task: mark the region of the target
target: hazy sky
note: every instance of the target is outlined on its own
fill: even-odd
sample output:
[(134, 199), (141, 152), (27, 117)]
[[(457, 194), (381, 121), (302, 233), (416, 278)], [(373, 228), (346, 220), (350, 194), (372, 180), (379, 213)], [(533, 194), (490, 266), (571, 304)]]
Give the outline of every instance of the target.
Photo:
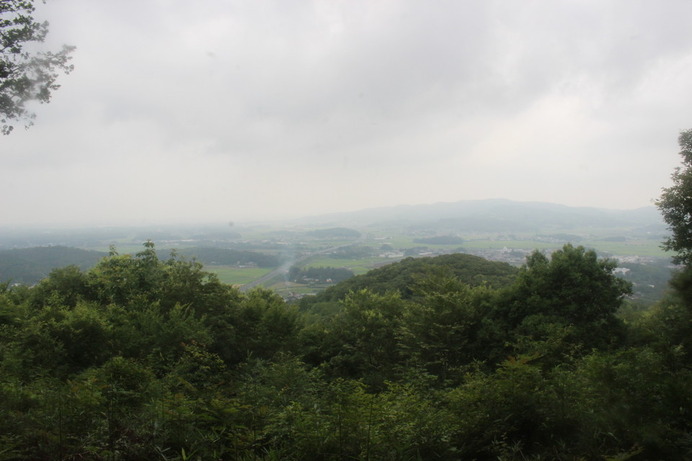
[(679, 162), (677, 140), (679, 132), (692, 126), (692, 1), (615, 1), (438, 1), (158, 0), (49, 0), (36, 14), (52, 23), (47, 47), (56, 49), (64, 43), (75, 45), (74, 73), (59, 80), (62, 86), (49, 105), (36, 106), (36, 126), (0, 138), (0, 225), (95, 225), (242, 221), (299, 216), (382, 206), (496, 198), (610, 208), (633, 208), (651, 205)]

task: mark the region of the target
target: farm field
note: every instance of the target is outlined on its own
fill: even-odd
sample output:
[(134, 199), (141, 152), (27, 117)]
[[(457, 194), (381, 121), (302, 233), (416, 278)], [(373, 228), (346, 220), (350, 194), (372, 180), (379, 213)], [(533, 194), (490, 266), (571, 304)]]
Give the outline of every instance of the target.
[[(600, 257), (616, 258), (622, 263), (657, 266), (663, 270), (670, 270), (670, 257), (659, 247), (667, 232), (653, 216), (641, 217), (625, 222), (620, 219), (622, 213), (604, 220), (605, 212), (597, 213), (590, 221), (583, 210), (573, 210), (572, 218), (565, 220), (565, 208), (560, 208), (557, 214), (537, 215), (532, 208), (515, 202), (515, 212), (506, 213), (507, 208), (481, 215), (478, 226), (473, 226), (473, 219), (435, 221), (427, 215), (427, 221), (416, 220), (414, 215), (402, 220), (386, 220), (379, 210), (377, 220), (367, 223), (357, 220), (329, 221), (329, 224), (305, 221), (297, 222), (254, 224), (231, 224), (182, 227), (169, 226), (21, 232), (9, 231), (0, 234), (0, 249), (47, 246), (62, 246), (106, 252), (113, 246), (120, 255), (142, 252), (142, 244), (148, 240), (154, 243), (160, 259), (167, 260), (174, 248), (180, 257), (190, 259), (197, 248), (204, 257), (198, 256), (205, 269), (218, 275), (221, 281), (248, 289), (255, 285), (298, 293), (319, 291), (325, 287), (314, 284), (307, 286), (286, 284), (286, 274), (292, 266), (304, 269), (315, 267), (345, 268), (357, 275), (407, 257), (422, 257), (453, 253), (466, 253), (519, 266), (533, 250), (549, 253), (568, 243), (596, 250)], [(42, 269), (42, 273), (69, 263), (50, 261), (53, 266)], [(494, 217), (499, 227), (485, 226), (487, 216)], [(3, 277), (10, 279), (14, 276), (8, 271)], [(212, 252), (218, 248), (218, 259)]]
[(241, 268), (226, 266), (205, 265), (204, 269), (217, 275), (220, 281), (227, 284), (236, 285), (242, 285), (257, 279), (270, 272), (271, 272), (272, 268)]
[[(524, 255), (534, 250), (551, 251), (558, 249), (567, 242), (546, 242), (539, 238), (511, 239), (498, 239), (494, 236), (483, 237), (477, 234), (471, 239), (465, 240), (462, 245), (423, 245), (415, 242), (406, 235), (393, 235), (385, 241), (393, 252), (401, 253), (411, 248), (424, 248), (425, 255), (432, 255), (457, 252), (475, 254), (491, 259), (504, 260), (515, 265), (523, 264)], [(349, 268), (355, 275), (363, 274), (374, 268), (395, 262), (404, 257), (367, 256), (363, 257), (335, 257), (324, 252), (325, 248), (342, 248), (349, 245), (347, 241), (332, 241), (315, 239), (308, 244), (304, 242), (286, 243), (283, 253), (284, 264), (292, 265), (289, 261), (295, 247), (295, 254), (313, 253), (313, 256), (297, 259), (295, 265), (302, 268), (317, 267)], [(574, 242), (575, 246), (581, 245), (590, 249), (594, 249), (603, 257), (627, 257), (654, 258), (664, 260), (668, 257), (656, 241), (643, 239), (639, 240), (630, 240), (622, 242), (596, 239)], [(272, 271), (268, 268), (241, 268), (229, 266), (206, 265), (205, 269), (217, 274), (222, 282), (237, 285), (243, 285), (258, 279)], [(298, 284), (288, 284), (280, 275), (264, 283), (265, 287), (274, 289), (281, 294), (290, 293), (312, 293), (322, 290), (327, 286), (309, 286)], [(351, 244), (360, 247), (371, 247), (373, 255), (382, 254), (383, 239), (370, 237), (361, 239)]]

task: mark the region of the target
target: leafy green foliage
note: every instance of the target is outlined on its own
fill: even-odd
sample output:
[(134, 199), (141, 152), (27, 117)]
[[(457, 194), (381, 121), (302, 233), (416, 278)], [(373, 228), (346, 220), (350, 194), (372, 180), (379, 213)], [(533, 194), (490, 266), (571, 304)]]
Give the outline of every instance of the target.
[[(582, 248), (565, 247), (548, 258), (536, 252), (519, 272), (465, 258), (444, 258), (404, 264), (417, 269), (392, 280), (378, 279), (378, 289), (353, 290), (309, 318), (267, 289), (241, 293), (201, 270), (201, 264), (177, 258), (161, 259), (150, 241), (136, 255), (111, 254), (86, 273), (74, 266), (56, 270), (34, 288), (0, 285), (0, 459), (448, 459), (685, 459), (691, 456), (689, 331), (690, 317), (676, 296), (630, 323), (612, 323), (627, 286), (613, 275), (613, 264)], [(487, 272), (474, 278), (469, 261)], [(489, 273), (497, 285), (483, 283)], [(620, 335), (629, 342), (611, 340)]]
[(682, 158), (682, 166), (675, 169), (672, 175), (673, 186), (663, 189), (663, 193), (657, 203), (665, 221), (668, 225), (672, 235), (665, 240), (664, 249), (676, 252), (675, 261), (689, 266), (692, 262), (692, 129), (681, 132), (678, 141), (681, 149), (680, 154)]
[(614, 314), (617, 310), (624, 295), (629, 293), (630, 287), (626, 282), (614, 276), (615, 262), (607, 260), (598, 260), (596, 253), (592, 250), (586, 250), (582, 247), (574, 247), (568, 244), (561, 250), (555, 251), (549, 259), (539, 252), (535, 252), (527, 259), (527, 263), (519, 275), (513, 291), (516, 311), (510, 313), (510, 320), (517, 322), (530, 315), (545, 314), (560, 316), (573, 323), (593, 322)]
[(399, 336), (401, 345), (410, 361), (423, 367), (429, 373), (443, 381), (454, 378), (457, 382), (464, 366), (477, 360), (490, 360), (493, 356), (493, 341), (487, 341), (488, 337), (493, 338), (493, 332), (488, 330), (486, 323), (496, 302), (496, 294), (486, 286), (474, 287), (465, 284), (454, 278), (432, 278), (422, 282), (416, 286), (416, 302), (412, 302), (405, 311)]
[(27, 126), (31, 125), (34, 115), (25, 107), (29, 101), (49, 102), (53, 91), (60, 87), (55, 83), (60, 72), (69, 73), (74, 68), (69, 63), (73, 47), (65, 46), (59, 52), (27, 52), (27, 44), (34, 42), (43, 42), (48, 32), (48, 22), (37, 22), (33, 16), (35, 9), (33, 0), (3, 0), (0, 4), (0, 121), (3, 134), (9, 134), (13, 129), (13, 123), (23, 121)]
[(574, 339), (589, 348), (605, 346), (618, 339), (620, 326), (615, 314), (620, 306), (625, 295), (631, 293), (631, 285), (613, 274), (616, 262), (608, 260), (599, 260), (595, 252), (567, 244), (562, 249), (553, 253), (550, 259), (537, 251), (529, 256), (515, 283), (507, 293), (507, 299), (503, 301), (503, 311), (498, 314), (508, 322), (510, 328), (529, 335), (541, 335), (541, 325), (548, 323), (574, 327), (576, 335)]

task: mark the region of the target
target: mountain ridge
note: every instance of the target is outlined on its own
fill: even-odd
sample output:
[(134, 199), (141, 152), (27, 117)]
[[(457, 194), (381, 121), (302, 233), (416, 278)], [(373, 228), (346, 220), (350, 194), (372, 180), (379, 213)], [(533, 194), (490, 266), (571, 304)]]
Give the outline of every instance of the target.
[(665, 225), (658, 210), (653, 206), (624, 210), (589, 207), (576, 207), (546, 202), (523, 202), (506, 199), (486, 199), (411, 205), (371, 208), (348, 212), (331, 213), (306, 217), (296, 221), (303, 224), (334, 225), (347, 222), (352, 226), (390, 225), (405, 226), (413, 226), (441, 224), (467, 231), (535, 231), (549, 227), (557, 229), (567, 229), (582, 225), (604, 227), (645, 227), (650, 226), (658, 230), (665, 230)]

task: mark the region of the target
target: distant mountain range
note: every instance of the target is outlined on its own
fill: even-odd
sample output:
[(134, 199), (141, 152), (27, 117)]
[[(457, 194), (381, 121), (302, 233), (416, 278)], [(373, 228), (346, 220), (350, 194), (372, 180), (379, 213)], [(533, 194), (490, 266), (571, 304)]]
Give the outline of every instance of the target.
[(327, 214), (305, 218), (299, 221), (304, 224), (337, 226), (347, 224), (351, 227), (369, 226), (417, 228), (436, 227), (458, 232), (543, 232), (550, 231), (561, 232), (577, 229), (590, 229), (619, 228), (638, 229), (644, 232), (664, 233), (666, 228), (658, 209), (652, 206), (629, 210), (616, 210), (569, 206), (540, 202), (519, 202), (503, 199), (490, 199), (421, 205), (407, 205), (367, 209), (353, 212)]

